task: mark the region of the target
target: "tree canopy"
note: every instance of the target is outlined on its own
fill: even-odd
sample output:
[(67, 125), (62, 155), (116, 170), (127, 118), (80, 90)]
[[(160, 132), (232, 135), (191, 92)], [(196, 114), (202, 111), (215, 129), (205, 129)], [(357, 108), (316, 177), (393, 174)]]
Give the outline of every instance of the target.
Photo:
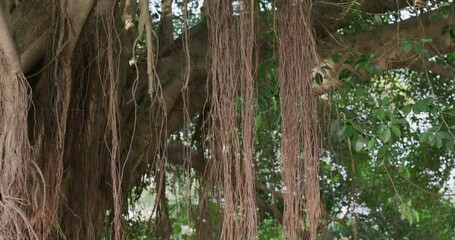
[(0, 4), (0, 230), (1, 239), (302, 239), (455, 239), (455, 225), (455, 3), (450, 0), (415, 1), (409, 0), (249, 0), (164, 0), (158, 1), (110, 0), (59, 1), (51, 0), (10, 1)]

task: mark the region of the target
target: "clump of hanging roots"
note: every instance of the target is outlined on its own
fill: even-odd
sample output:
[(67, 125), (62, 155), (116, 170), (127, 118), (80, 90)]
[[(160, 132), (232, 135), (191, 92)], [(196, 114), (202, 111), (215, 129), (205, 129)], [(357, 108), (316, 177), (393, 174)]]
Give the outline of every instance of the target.
[[(312, 5), (310, 0), (284, 0), (278, 4), (279, 18), (279, 68), (280, 96), (282, 123), (281, 157), (284, 182), (284, 212), (283, 216), (284, 238), (289, 239), (303, 239), (305, 231), (310, 233), (310, 239), (316, 239), (317, 233), (317, 222), (320, 212), (320, 202), (318, 176), (319, 146), (318, 136), (317, 99), (311, 88), (312, 81), (311, 70), (316, 64), (317, 56), (315, 48), (316, 44), (313, 35), (310, 19)], [(303, 210), (305, 209), (306, 217)]]
[[(209, 144), (212, 156), (217, 170), (218, 184), (222, 190), (223, 204), (223, 223), (221, 237), (225, 239), (255, 239), (257, 220), (254, 181), (253, 146), (254, 83), (256, 66), (254, 53), (256, 41), (254, 20), (255, 14), (253, 1), (248, 0), (238, 1), (233, 5), (230, 0), (211, 0), (206, 2), (206, 6), (208, 18), (209, 46), (211, 63), (210, 76), (210, 100), (211, 105), (210, 114), (211, 127), (209, 135)], [(237, 110), (240, 104), (240, 115)]]
[(28, 172), (31, 161), (31, 150), (28, 138), (28, 124), (27, 119), (30, 103), (30, 98), (29, 93), (30, 87), (22, 72), (20, 62), (9, 26), (6, 20), (4, 4), (0, 4), (0, 30), (1, 34), (0, 41), (0, 138), (0, 239), (38, 239), (29, 218), (27, 210), (30, 209), (31, 197), (27, 190)]
[(28, 139), (27, 114), (30, 101), (28, 93), (29, 85), (22, 73), (11, 72), (7, 63), (3, 61), (0, 70), (2, 73), (0, 77), (0, 183), (0, 227), (1, 237), (5, 239), (39, 239), (36, 234), (26, 212), (24, 206), (29, 204), (27, 190), (28, 169), (31, 158), (31, 151)]
[[(211, 153), (218, 171), (219, 184), (222, 188), (223, 207), (224, 213), (223, 217), (222, 238), (231, 239), (241, 237), (249, 239), (255, 238), (257, 219), (255, 207), (254, 171), (253, 156), (253, 137), (252, 125), (254, 109), (254, 80), (256, 43), (254, 17), (254, 1), (236, 1), (234, 5), (230, 0), (207, 1), (207, 7), (209, 38), (209, 48), (211, 60), (210, 80), (211, 128), (209, 135)], [(307, 231), (312, 239), (316, 239), (317, 229), (317, 222), (320, 212), (319, 188), (317, 175), (318, 171), (319, 149), (317, 111), (317, 100), (311, 89), (312, 81), (311, 70), (316, 63), (317, 56), (315, 48), (315, 42), (310, 22), (311, 1), (305, 0), (293, 1), (289, 0), (278, 3), (279, 19), (279, 69), (282, 127), (281, 155), (284, 179), (284, 206), (283, 223), (285, 231), (283, 235), (284, 239), (302, 239)]]

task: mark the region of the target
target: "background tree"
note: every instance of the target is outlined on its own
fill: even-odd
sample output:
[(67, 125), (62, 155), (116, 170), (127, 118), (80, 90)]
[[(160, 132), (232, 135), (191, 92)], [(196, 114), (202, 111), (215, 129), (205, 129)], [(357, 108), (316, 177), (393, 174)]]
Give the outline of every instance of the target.
[[(197, 233), (185, 235), (201, 239), (218, 238), (223, 232), (221, 220), (224, 199), (218, 183), (227, 174), (213, 175), (211, 159), (221, 149), (209, 129), (216, 124), (209, 117), (213, 112), (208, 99), (213, 99), (211, 76), (213, 57), (209, 9), (194, 2), (164, 0), (150, 5), (151, 15), (145, 0), (136, 7), (136, 1), (85, 0), (81, 1), (27, 0), (18, 4), (14, 1), (2, 3), (0, 22), (1, 85), (0, 90), (0, 207), (1, 235), (8, 239), (37, 239), (65, 237), (69, 239), (97, 239), (114, 235), (116, 239), (148, 237), (165, 238), (182, 236), (182, 225), (195, 229)], [(454, 47), (455, 6), (451, 1), (429, 1), (427, 7), (420, 8), (405, 0), (376, 1), (372, 0), (342, 1), (312, 1), (311, 22), (317, 42), (318, 63), (314, 67), (312, 91), (319, 96), (318, 116), (321, 142), (319, 178), (322, 203), (318, 231), (320, 238), (330, 239), (346, 236), (354, 238), (391, 238), (398, 239), (455, 238), (453, 195), (455, 87), (453, 67)], [(283, 174), (280, 149), (282, 133), (280, 75), (278, 52), (282, 6), (271, 0), (254, 1), (255, 43), (252, 47), (257, 66), (253, 110), (255, 138), (253, 151), (255, 199), (259, 210), (257, 235), (261, 238), (281, 237), (281, 222), (283, 218)], [(155, 199), (148, 222), (128, 217), (128, 205), (134, 205), (142, 190), (151, 187)], [(243, 116), (245, 99), (235, 97), (238, 116)], [(245, 126), (239, 117), (237, 132), (230, 137), (244, 137)]]

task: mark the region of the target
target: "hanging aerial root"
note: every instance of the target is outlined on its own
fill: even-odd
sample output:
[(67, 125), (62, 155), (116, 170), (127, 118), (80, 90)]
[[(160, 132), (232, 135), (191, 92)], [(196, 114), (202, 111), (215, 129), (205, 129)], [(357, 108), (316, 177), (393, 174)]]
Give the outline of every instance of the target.
[(118, 83), (117, 74), (118, 68), (114, 53), (114, 39), (119, 39), (114, 30), (115, 24), (113, 13), (115, 9), (115, 3), (111, 1), (105, 1), (107, 9), (105, 16), (104, 25), (106, 29), (107, 47), (107, 70), (108, 92), (108, 106), (106, 135), (110, 137), (110, 143), (106, 138), (105, 140), (110, 149), (110, 170), (112, 181), (112, 191), (114, 214), (113, 220), (114, 236), (114, 240), (121, 240), (125, 239), (124, 233), (123, 212), (123, 194), (122, 189), (123, 165), (119, 157), (119, 144), (120, 140), (119, 125), (119, 108)]
[[(223, 213), (222, 239), (256, 239), (257, 218), (254, 182), (253, 146), (254, 140), (253, 129), (255, 72), (256, 72), (255, 60), (256, 55), (254, 51), (256, 42), (254, 18), (255, 14), (254, 1), (245, 0), (233, 5), (230, 0), (213, 0), (205, 2), (208, 16), (209, 46), (211, 65), (210, 75), (211, 89), (211, 100), (210, 118), (211, 126), (209, 137), (210, 151), (214, 159), (224, 202)], [(240, 107), (240, 118), (238, 111)], [(241, 102), (240, 106), (236, 103)]]
[(318, 177), (319, 145), (318, 137), (317, 100), (311, 88), (312, 83), (311, 70), (316, 64), (317, 57), (315, 41), (310, 23), (311, 11), (311, 0), (285, 0), (278, 5), (280, 21), (279, 34), (279, 71), (282, 126), (282, 134), (281, 149), (284, 185), (284, 206), (283, 223), (285, 231), (283, 238), (288, 239), (304, 239), (305, 231), (309, 232), (310, 239), (316, 239), (317, 233), (317, 223), (320, 212), (320, 202)]
[(28, 134), (27, 115), (29, 106), (30, 98), (28, 94), (29, 86), (27, 81), (22, 73), (9, 73), (7, 62), (2, 62), (1, 70), (3, 70), (0, 79), (0, 210), (0, 235), (6, 239), (38, 239), (27, 214), (27, 204), (30, 200), (30, 196), (27, 192), (27, 180), (29, 166), (31, 158), (31, 151), (28, 139)]
[(30, 87), (22, 72), (19, 57), (11, 34), (9, 22), (9, 12), (4, 3), (0, 3), (0, 118), (0, 237), (6, 239), (38, 239), (29, 220), (27, 213), (28, 207), (26, 203), (30, 202), (30, 196), (27, 192), (27, 180), (28, 172), (31, 156), (30, 144), (28, 138), (28, 124), (27, 119), (30, 101), (29, 91)]

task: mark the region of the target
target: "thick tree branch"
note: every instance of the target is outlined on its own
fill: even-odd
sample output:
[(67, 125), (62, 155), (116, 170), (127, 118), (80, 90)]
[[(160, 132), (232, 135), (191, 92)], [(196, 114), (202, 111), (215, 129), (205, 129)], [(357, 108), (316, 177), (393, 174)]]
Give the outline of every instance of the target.
[(161, 3), (161, 17), (158, 32), (159, 48), (161, 53), (162, 52), (164, 51), (168, 48), (173, 44), (174, 34), (173, 22), (172, 5), (173, 0), (162, 0)]
[[(25, 73), (31, 69), (44, 55), (51, 41), (48, 41), (51, 33), (50, 29), (53, 25), (53, 16), (55, 16), (57, 9), (53, 5), (51, 0), (28, 0), (23, 2), (12, 12), (12, 19), (15, 41), (18, 47), (18, 51), (21, 56), (22, 65)], [(315, 30), (319, 38), (326, 36), (328, 32), (332, 32), (339, 28), (344, 27), (349, 25), (353, 19), (352, 14), (346, 5), (340, 4), (338, 0), (315, 1), (315, 8), (314, 14)], [(382, 1), (372, 0), (364, 0), (360, 2), (360, 8), (366, 12), (379, 13), (387, 11), (396, 10), (397, 6), (389, 3), (393, 0)], [(408, 5), (404, 1), (399, 1), (399, 9)], [(166, 31), (166, 40), (170, 37), (169, 31)], [(132, 9), (136, 6), (129, 4)], [(123, 0), (121, 6), (125, 5)], [(167, 29), (170, 22), (167, 22)], [(123, 20), (129, 21), (127, 18)], [(203, 23), (200, 25), (207, 25)], [(161, 49), (165, 50), (162, 46)], [(164, 1), (170, 2), (169, 0)]]
[(424, 58), (419, 58), (413, 62), (408, 65), (408, 67), (416, 71), (424, 72), (427, 71), (431, 71), (431, 73), (435, 74), (442, 77), (449, 78), (453, 78), (455, 75), (454, 69), (453, 68), (447, 69), (442, 66), (441, 65)]
[[(350, 66), (344, 63), (348, 58), (356, 62), (363, 54), (377, 54), (378, 57), (372, 63), (377, 65), (384, 71), (408, 67), (424, 71), (431, 70), (435, 73), (445, 77), (455, 77), (454, 72), (443, 68), (427, 60), (429, 57), (424, 55), (427, 48), (429, 56), (437, 56), (455, 51), (455, 46), (454, 41), (450, 36), (446, 29), (455, 24), (455, 15), (450, 15), (445, 19), (436, 19), (432, 21), (430, 19), (431, 14), (435, 14), (436, 10), (428, 13), (423, 14), (418, 18), (411, 18), (402, 22), (385, 26), (375, 30), (352, 36), (339, 35), (333, 36), (336, 40), (337, 44), (328, 44), (329, 38), (325, 42), (320, 41), (318, 45), (320, 56), (323, 58), (318, 69), (323, 69), (325, 65), (332, 69), (327, 72), (322, 72), (325, 78), (323, 83), (320, 87), (315, 84), (315, 88), (319, 93), (323, 93), (332, 87), (336, 87), (340, 85), (338, 78), (339, 74), (343, 68), (354, 70), (354, 66)], [(423, 50), (419, 52), (414, 50), (406, 51), (403, 45), (406, 41), (411, 42), (421, 47)], [(363, 67), (358, 70), (362, 79), (367, 80), (371, 78), (374, 73), (367, 73)], [(333, 62), (332, 55), (336, 53), (341, 57), (337, 62)], [(425, 42), (420, 39), (431, 39), (431, 42)], [(354, 56), (353, 52), (357, 52)]]
[(38, 1), (40, 0), (31, 0), (27, 1), (24, 1), (12, 12), (13, 35), (20, 57), (22, 66), (24, 73), (27, 73), (36, 63), (42, 59), (48, 48), (50, 43), (48, 40), (51, 33), (51, 26), (53, 26), (52, 17), (56, 15), (57, 9), (52, 5), (52, 1), (48, 0)]
[(355, 20), (355, 15), (360, 11), (366, 14), (378, 14), (390, 11), (395, 11), (403, 8), (409, 6), (409, 3), (405, 0), (380, 0), (382, 1), (374, 0), (349, 1), (341, 2), (338, 0), (315, 1), (315, 6), (313, 12), (313, 21), (315, 24), (315, 29), (317, 37), (325, 37), (330, 33), (332, 33), (341, 28), (347, 27), (349, 25)]

